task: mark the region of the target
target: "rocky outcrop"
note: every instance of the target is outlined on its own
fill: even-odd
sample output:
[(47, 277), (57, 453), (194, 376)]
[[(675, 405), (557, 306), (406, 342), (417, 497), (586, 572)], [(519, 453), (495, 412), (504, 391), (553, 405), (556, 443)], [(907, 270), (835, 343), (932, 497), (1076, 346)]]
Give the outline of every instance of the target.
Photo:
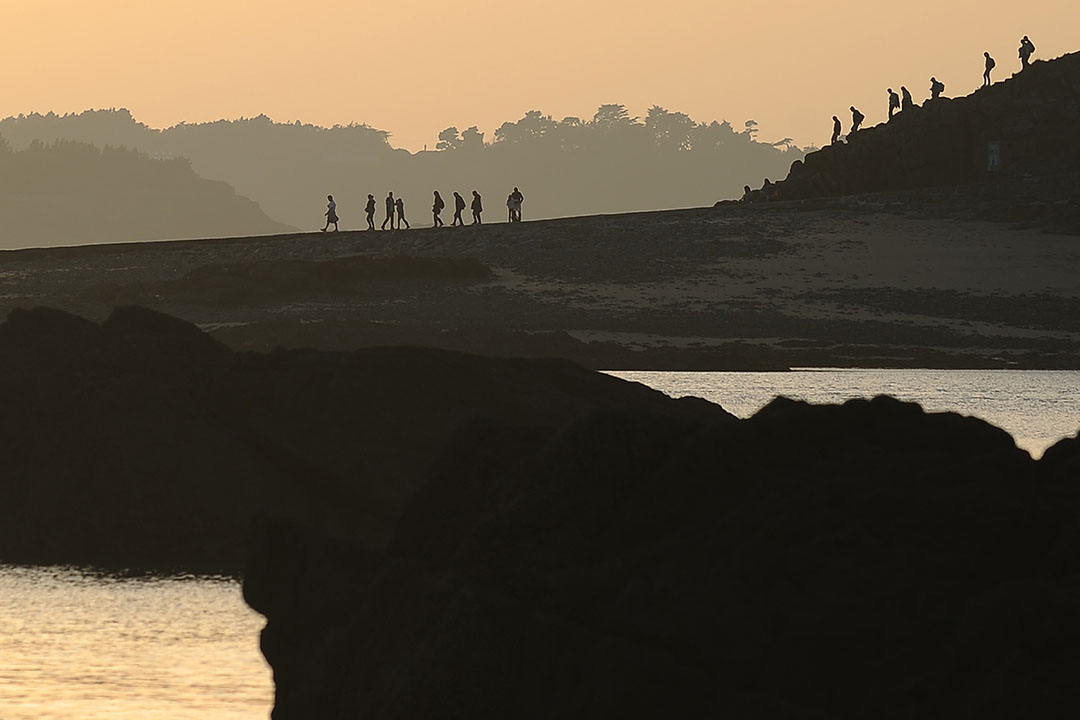
[(825, 147), (794, 163), (786, 180), (776, 184), (775, 197), (792, 200), (967, 183), (1000, 178), (1067, 176), (1065, 181), (1051, 183), (1039, 192), (1044, 200), (1049, 192), (1056, 199), (1063, 191), (1075, 197), (1075, 171), (1080, 165), (1080, 138), (1075, 131), (1080, 121), (1080, 52), (1049, 61), (1039, 61), (1005, 81), (958, 99), (940, 98), (898, 114), (891, 121), (848, 136), (846, 143)]
[(0, 562), (53, 563), (153, 569), (177, 568), (237, 573), (241, 567), (248, 523), (258, 513), (271, 513), (346, 534), (350, 541), (379, 548), (387, 541), (427, 469), (458, 427), (486, 417), (497, 423), (525, 423), (542, 435), (582, 414), (602, 409), (633, 408), (730, 418), (718, 407), (691, 403), (670, 404), (662, 394), (560, 361), (493, 360), (436, 350), (385, 347), (349, 353), (283, 351), (262, 355), (234, 353), (186, 322), (141, 308), (118, 308), (100, 325), (48, 308), (14, 312), (0, 328), (0, 395), (5, 399), (0, 421)]
[(918, 406), (885, 398), (819, 407), (779, 399), (745, 422), (729, 422), (696, 408), (599, 409), (541, 433), (527, 423), (480, 420), (462, 426), (414, 493), (385, 549), (359, 548), (344, 534), (268, 517), (255, 526), (244, 583), (245, 597), (268, 618), (261, 645), (274, 670), (277, 694), (274, 718), (577, 717), (969, 717), (1072, 714), (1080, 708), (1080, 616), (1078, 443), (1065, 440), (1035, 463), (1001, 429), (953, 414), (925, 414)]

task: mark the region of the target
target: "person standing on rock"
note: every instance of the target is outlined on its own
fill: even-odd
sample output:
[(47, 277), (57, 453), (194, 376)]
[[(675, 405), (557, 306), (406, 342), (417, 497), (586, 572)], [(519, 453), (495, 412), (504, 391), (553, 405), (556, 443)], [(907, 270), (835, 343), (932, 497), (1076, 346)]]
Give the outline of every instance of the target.
[(326, 232), (332, 223), (334, 226), (334, 232), (338, 231), (338, 216), (336, 212), (336, 203), (334, 200), (332, 195), (328, 195), (328, 209), (325, 215), (327, 219), (326, 225), (322, 228), (322, 232)]
[(913, 109), (915, 106), (912, 96), (906, 87), (902, 86), (901, 89), (901, 96), (902, 94), (901, 105), (902, 111), (907, 111)]
[(833, 131), (830, 143), (832, 145), (836, 145), (839, 141), (840, 136), (842, 132), (842, 126), (841, 122), (837, 116), (833, 116)]
[(989, 87), (991, 84), (991, 72), (996, 66), (995, 60), (990, 56), (989, 52), (984, 52), (985, 63), (984, 67), (985, 67), (983, 78), (984, 80), (983, 87)]
[(442, 227), (444, 224), (440, 217), (441, 213), (445, 206), (445, 204), (438, 191), (434, 191), (433, 209), (432, 207), (433, 214), (434, 228)]
[(401, 229), (401, 224), (404, 222), (406, 229), (412, 229), (405, 216), (403, 199), (399, 196), (396, 200), (395, 205), (397, 217), (397, 229)]
[(891, 121), (896, 111), (900, 110), (901, 105), (900, 102), (900, 97), (894, 92), (892, 88), (888, 88), (888, 119)]
[(452, 222), (452, 227), (457, 226), (465, 226), (461, 215), (466, 206), (466, 202), (462, 196), (456, 191), (453, 192), (455, 205), (455, 210)]
[(1019, 56), (1022, 62), (1022, 69), (1029, 67), (1030, 59), (1035, 52), (1035, 47), (1026, 34), (1021, 40), (1019, 51)]
[(376, 210), (376, 202), (374, 196), (371, 194), (367, 194), (367, 203), (365, 208), (368, 226), (368, 230), (375, 230), (374, 218)]
[(387, 223), (389, 222), (393, 231), (394, 225), (395, 201), (391, 190), (385, 200), (385, 205), (386, 217), (381, 225), (381, 230), (386, 230)]
[(945, 89), (945, 85), (939, 81), (934, 77), (930, 77), (931, 85), (931, 99), (936, 99), (940, 98)]
[(852, 124), (851, 133), (852, 135), (858, 132), (865, 117), (862, 113), (853, 106), (849, 108), (852, 113)]
[(511, 197), (514, 202), (514, 222), (522, 222), (522, 206), (524, 198), (518, 187), (514, 187)]
[(472, 198), (471, 209), (473, 217), (473, 225), (482, 224), (481, 218), (481, 214), (483, 210), (482, 199), (479, 193), (475, 189), (472, 192)]

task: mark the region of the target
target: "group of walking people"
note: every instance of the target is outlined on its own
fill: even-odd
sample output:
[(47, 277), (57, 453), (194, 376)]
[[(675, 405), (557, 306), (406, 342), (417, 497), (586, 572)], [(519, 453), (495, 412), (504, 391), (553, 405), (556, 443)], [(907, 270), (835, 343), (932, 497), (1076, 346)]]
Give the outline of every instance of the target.
[[(892, 120), (896, 112), (902, 112), (916, 107), (911, 95), (906, 87), (901, 86), (899, 95), (891, 88), (887, 88), (888, 98), (888, 120)], [(1035, 47), (1026, 34), (1020, 41), (1019, 55), (1022, 65), (1021, 71), (1030, 65), (1030, 61), (1035, 52)], [(996, 61), (990, 56), (989, 52), (984, 52), (984, 64), (983, 87), (989, 87), (991, 83), (991, 72), (996, 66)], [(858, 110), (855, 106), (851, 106), (852, 122), (849, 136), (855, 134), (860, 128), (865, 119), (865, 115)], [(939, 99), (945, 90), (945, 84), (936, 79), (936, 77), (930, 77), (930, 100)], [(834, 145), (840, 142), (842, 131), (842, 125), (840, 120), (837, 116), (833, 116), (833, 131), (830, 144)]]
[[(385, 217), (379, 229), (386, 230), (388, 223), (391, 230), (412, 229), (405, 215), (405, 207), (403, 199), (395, 196), (391, 190), (385, 199)], [(472, 214), (472, 225), (482, 225), (483, 204), (481, 195), (473, 189), (471, 204), (457, 192), (453, 192), (454, 212), (451, 226), (465, 226), (462, 214), (466, 207), (470, 207)], [(508, 197), (509, 222), (522, 222), (521, 206), (525, 198), (516, 186)], [(332, 195), (327, 195), (326, 225), (321, 230), (327, 232), (332, 224), (334, 232), (338, 230), (339, 217), (337, 211), (337, 205)], [(446, 226), (440, 215), (447, 205), (437, 190), (433, 194), (433, 227), (437, 228)], [(374, 195), (368, 194), (365, 208), (368, 230), (375, 230), (375, 219), (377, 204)]]

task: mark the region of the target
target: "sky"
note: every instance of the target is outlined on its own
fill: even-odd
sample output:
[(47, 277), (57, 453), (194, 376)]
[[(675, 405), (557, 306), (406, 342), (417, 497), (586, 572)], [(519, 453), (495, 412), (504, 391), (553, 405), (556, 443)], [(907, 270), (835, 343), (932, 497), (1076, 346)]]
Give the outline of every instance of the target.
[(848, 125), (852, 103), (868, 116), (867, 126), (882, 120), (887, 108), (886, 88), (907, 85), (917, 102), (927, 96), (931, 74), (947, 84), (946, 95), (965, 94), (980, 85), (984, 49), (998, 60), (998, 79), (1016, 71), (1019, 37), (1029, 34), (1042, 59), (1080, 50), (1080, 1), (903, 0), (891, 8), (878, 0), (773, 0), (769, 2), (558, 0), (534, 3), (495, 1), (396, 0), (380, 3), (334, 0), (303, 4), (294, 0), (5, 0), (0, 39), (0, 115), (123, 107), (152, 127), (265, 114), (282, 123), (298, 120), (324, 125), (363, 123), (391, 132), (391, 144), (413, 150), (434, 146), (442, 128), (477, 125), (489, 138), (497, 126), (536, 108), (559, 119), (569, 115), (589, 118), (601, 103), (620, 103), (641, 117), (652, 104), (687, 113), (697, 121), (728, 120), (740, 128), (748, 118), (759, 122), (761, 140), (792, 138), (800, 145), (828, 143), (834, 113)]

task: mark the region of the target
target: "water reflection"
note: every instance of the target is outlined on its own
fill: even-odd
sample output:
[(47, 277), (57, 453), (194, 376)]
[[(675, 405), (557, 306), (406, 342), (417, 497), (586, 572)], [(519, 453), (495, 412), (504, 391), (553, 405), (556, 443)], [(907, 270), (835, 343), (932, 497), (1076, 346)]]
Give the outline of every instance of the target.
[(88, 720), (136, 718), (263, 720), (269, 716), (273, 695), (271, 674), (257, 647), (263, 619), (244, 605), (237, 582), (211, 578), (115, 578), (66, 569), (0, 567), (0, 718), (7, 720)]

